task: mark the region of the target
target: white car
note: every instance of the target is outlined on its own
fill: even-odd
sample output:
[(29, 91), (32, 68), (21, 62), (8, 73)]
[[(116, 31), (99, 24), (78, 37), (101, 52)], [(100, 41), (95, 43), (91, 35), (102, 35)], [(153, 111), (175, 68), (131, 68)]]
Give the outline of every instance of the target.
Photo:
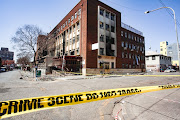
[(176, 70), (172, 69), (167, 69), (163, 72), (176, 72)]

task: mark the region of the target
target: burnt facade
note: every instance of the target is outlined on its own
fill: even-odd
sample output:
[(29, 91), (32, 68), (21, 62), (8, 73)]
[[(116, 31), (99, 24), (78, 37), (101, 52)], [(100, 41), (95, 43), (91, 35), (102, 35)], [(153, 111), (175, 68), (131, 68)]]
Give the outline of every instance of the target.
[(145, 62), (144, 58), (145, 56), (144, 49), (145, 51), (144, 44), (144, 38), (141, 32), (129, 26), (122, 23), (121, 20), (121, 13), (105, 4), (97, 0), (81, 0), (61, 21), (47, 36), (47, 52), (48, 56), (60, 57), (64, 55), (69, 56), (82, 56), (82, 69), (83, 73), (101, 72), (104, 69), (106, 69), (106, 72), (115, 72), (121, 69), (145, 69)]

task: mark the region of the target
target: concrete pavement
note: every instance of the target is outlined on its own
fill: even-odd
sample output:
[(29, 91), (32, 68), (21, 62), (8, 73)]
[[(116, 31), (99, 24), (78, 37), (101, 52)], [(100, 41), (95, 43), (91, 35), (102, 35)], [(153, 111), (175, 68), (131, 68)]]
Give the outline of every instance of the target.
[[(5, 92), (0, 92), (0, 101), (3, 101), (17, 99), (33, 97), (46, 96), (66, 94), (80, 92), (108, 89), (141, 86), (146, 86), (157, 85), (180, 82), (179, 77), (142, 77), (126, 76), (120, 77), (102, 78), (84, 79), (68, 80), (64, 79), (60, 79), (53, 81), (34, 81), (33, 78), (28, 79), (24, 78), (25, 79), (19, 79), (21, 75), (19, 71), (12, 71), (0, 74), (0, 87)], [(126, 103), (134, 101), (134, 98), (130, 98), (134, 96), (130, 96), (128, 97), (123, 97), (112, 99), (105, 100), (94, 102), (76, 105), (72, 106), (56, 108), (42, 111), (35, 112), (9, 118), (8, 119), (28, 120), (33, 119), (39, 120), (43, 119), (48, 120), (60, 120), (58, 119), (67, 120), (80, 120), (84, 119), (89, 120), (114, 120), (113, 112), (114, 108), (118, 103), (124, 99), (129, 98)], [(139, 95), (136, 99), (141, 103), (139, 100), (142, 100), (150, 106), (149, 99), (145, 99), (141, 97), (143, 95)], [(165, 90), (160, 93), (165, 95), (168, 92)], [(136, 113), (138, 109), (140, 114), (142, 108), (137, 108)], [(176, 108), (176, 112), (180, 112), (180, 108)], [(121, 107), (127, 108), (125, 105)], [(179, 95), (175, 98), (178, 99)], [(178, 117), (175, 114), (174, 117)], [(139, 116), (137, 120), (141, 117)], [(151, 98), (154, 99), (156, 98)], [(130, 112), (125, 112), (128, 113)]]

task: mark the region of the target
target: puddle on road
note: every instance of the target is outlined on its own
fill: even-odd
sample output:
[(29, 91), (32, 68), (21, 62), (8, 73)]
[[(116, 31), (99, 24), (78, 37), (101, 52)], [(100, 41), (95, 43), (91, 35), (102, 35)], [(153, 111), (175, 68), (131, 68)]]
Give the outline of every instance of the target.
[(9, 91), (11, 89), (9, 88), (0, 88), (0, 93), (5, 93)]

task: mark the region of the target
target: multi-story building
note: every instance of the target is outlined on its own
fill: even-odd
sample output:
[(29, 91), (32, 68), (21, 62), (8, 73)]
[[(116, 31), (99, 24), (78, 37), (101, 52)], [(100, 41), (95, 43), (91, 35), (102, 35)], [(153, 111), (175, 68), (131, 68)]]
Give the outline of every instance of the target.
[(42, 59), (43, 60), (44, 56), (46, 56), (47, 54), (47, 36), (45, 35), (39, 35), (37, 41), (37, 46), (36, 57), (36, 61), (37, 59), (40, 63)]
[(10, 49), (1, 47), (0, 54), (1, 59), (4, 60), (13, 60), (14, 54), (15, 53), (8, 50)]
[[(160, 53), (166, 56), (170, 56), (172, 59), (172, 65), (175, 66), (179, 66), (178, 56), (177, 43), (170, 44), (169, 45), (167, 41), (162, 41), (164, 42), (160, 42)], [(180, 57), (180, 53), (179, 51), (179, 55)], [(180, 46), (179, 47), (180, 49)]]
[(149, 71), (154, 71), (158, 72), (166, 70), (167, 68), (171, 68), (171, 57), (162, 55), (163, 54), (148, 54), (150, 55), (146, 55), (146, 70)]
[(160, 42), (160, 54), (167, 56), (167, 50), (168, 42), (166, 41), (162, 41), (164, 42)]
[(108, 72), (117, 72), (121, 71), (132, 72), (139, 72), (145, 69), (145, 53), (144, 38), (142, 32), (139, 31), (121, 22), (121, 13), (105, 4), (97, 0), (81, 0), (58, 24), (47, 36), (49, 43), (51, 40), (52, 44), (48, 48), (48, 55), (56, 57), (62, 57), (63, 55), (70, 56), (77, 56), (82, 57), (82, 69), (83, 73), (98, 73), (103, 71)]
[[(178, 56), (177, 43), (173, 43), (175, 44), (169, 44), (167, 47), (167, 55), (170, 56), (171, 56), (172, 60), (172, 65), (175, 66), (179, 66)], [(179, 45), (179, 50), (180, 50), (180, 46)], [(180, 55), (180, 51), (179, 52), (179, 57)]]

